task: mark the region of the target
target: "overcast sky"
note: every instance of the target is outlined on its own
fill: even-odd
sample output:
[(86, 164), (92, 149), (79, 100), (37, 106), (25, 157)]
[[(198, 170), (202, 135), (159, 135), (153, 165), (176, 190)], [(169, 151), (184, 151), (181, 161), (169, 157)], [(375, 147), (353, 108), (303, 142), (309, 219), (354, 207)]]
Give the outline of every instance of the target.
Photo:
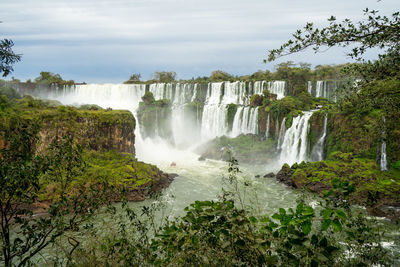
[[(332, 15), (336, 15), (338, 19), (350, 18), (354, 20), (362, 19), (364, 7), (375, 8), (388, 15), (399, 10), (399, 0), (313, 0), (184, 0), (0, 0), (0, 39), (9, 38), (15, 42), (14, 52), (23, 54), (22, 61), (15, 65), (15, 71), (11, 76), (24, 80), (37, 77), (40, 71), (49, 71), (61, 74), (64, 79), (72, 79), (78, 82), (102, 83), (109, 82), (117, 83), (128, 79), (131, 73), (141, 73), (143, 79), (149, 79), (154, 71), (176, 71), (180, 79), (209, 75), (214, 70), (220, 69), (235, 75), (251, 74), (259, 69), (267, 69), (272, 70), (277, 63), (288, 60), (308, 62), (314, 66), (320, 64), (337, 64), (351, 61), (345, 55), (345, 49), (332, 49), (322, 54), (314, 54), (310, 51), (283, 58), (271, 63), (262, 63), (269, 49), (276, 48), (291, 37), (292, 33), (303, 26), (306, 22), (314, 22), (318, 25), (327, 25), (326, 19)], [(376, 57), (376, 50), (367, 55), (371, 58)]]

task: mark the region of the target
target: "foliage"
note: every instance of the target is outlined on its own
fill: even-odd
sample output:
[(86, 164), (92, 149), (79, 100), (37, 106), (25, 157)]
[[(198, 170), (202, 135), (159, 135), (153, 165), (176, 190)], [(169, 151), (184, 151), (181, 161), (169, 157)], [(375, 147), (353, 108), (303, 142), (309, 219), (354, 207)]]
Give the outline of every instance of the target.
[(141, 126), (140, 130), (143, 137), (153, 137), (157, 136), (157, 134), (167, 140), (171, 138), (172, 134), (171, 125), (170, 123), (172, 110), (170, 100), (167, 99), (155, 100), (151, 92), (146, 92), (142, 99), (144, 101), (139, 103), (139, 107), (137, 113), (138, 121)]
[(275, 152), (276, 145), (274, 141), (270, 139), (262, 140), (256, 135), (247, 134), (249, 135), (241, 135), (235, 138), (231, 138), (224, 136), (215, 138), (203, 147), (202, 156), (205, 158), (217, 159), (221, 159), (229, 161), (233, 155), (240, 163), (263, 164), (274, 159), (276, 150)]
[(14, 45), (13, 41), (8, 39), (2, 39), (4, 40), (0, 40), (0, 73), (2, 73), (2, 76), (5, 77), (10, 74), (13, 70), (13, 65), (21, 60), (21, 55), (17, 54), (13, 52), (12, 48)]
[(324, 45), (328, 47), (339, 46), (346, 47), (352, 44), (356, 46), (347, 54), (353, 58), (361, 59), (361, 56), (369, 49), (373, 47), (377, 47), (382, 49), (386, 49), (389, 53), (399, 49), (398, 36), (400, 29), (400, 12), (393, 13), (392, 18), (379, 15), (378, 11), (365, 9), (364, 14), (367, 20), (355, 23), (348, 18), (341, 22), (336, 22), (336, 17), (332, 16), (328, 19), (329, 26), (321, 29), (315, 28), (313, 23), (307, 23), (303, 30), (298, 30), (293, 34), (294, 40), (290, 40), (277, 49), (269, 51), (268, 61), (272, 61), (279, 57), (301, 51), (311, 46), (315, 52), (319, 52)]
[(254, 94), (250, 99), (250, 106), (253, 107), (262, 106), (264, 98), (262, 95)]
[(55, 74), (50, 72), (44, 71), (40, 72), (40, 76), (34, 79), (35, 83), (50, 85), (56, 85), (60, 86), (65, 85), (73, 85), (75, 81), (71, 80), (67, 81), (62, 79), (62, 78), (59, 74)]
[[(237, 176), (240, 171), (236, 162), (233, 158), (229, 165), (228, 183), (232, 186), (232, 190), (224, 189), (218, 201), (196, 201), (186, 208), (184, 217), (168, 220), (155, 220), (158, 200), (138, 211), (134, 211), (127, 206), (123, 206), (124, 216), (118, 219), (118, 226), (117, 230), (92, 244), (93, 247), (79, 249), (72, 259), (78, 265), (93, 264), (97, 265), (162, 266), (332, 266), (365, 266), (377, 264), (391, 264), (388, 253), (381, 245), (382, 235), (379, 228), (374, 222), (369, 222), (363, 214), (350, 209), (348, 204), (337, 199), (335, 192), (350, 192), (348, 185), (336, 183), (334, 190), (329, 191), (319, 203), (318, 207), (312, 207), (301, 199), (295, 208), (281, 208), (271, 216), (265, 215), (255, 215), (243, 208), (243, 199), (237, 186), (244, 186)], [(349, 253), (355, 257), (348, 257)]]
[(8, 87), (0, 87), (0, 95), (2, 95), (8, 98), (8, 100), (20, 99), (21, 98), (20, 94), (13, 89), (14, 88)]
[(231, 81), (233, 78), (233, 76), (229, 74), (228, 73), (221, 70), (215, 70), (217, 71), (213, 71), (208, 79), (210, 82), (214, 82)]
[[(73, 145), (72, 139), (66, 137), (51, 144), (48, 150), (48, 154), (41, 155), (35, 154), (36, 135), (40, 125), (30, 120), (22, 119), (17, 116), (9, 116), (6, 120), (2, 121), (1, 134), (0, 138), (3, 142), (0, 152), (2, 159), (0, 166), (1, 182), (0, 192), (1, 240), (2, 250), (0, 256), (1, 261), (7, 266), (12, 266), (13, 263), (21, 266), (27, 264), (33, 257), (55, 241), (59, 237), (70, 231), (77, 231), (80, 224), (88, 219), (98, 207), (107, 202), (104, 193), (105, 187), (99, 184), (95, 187), (89, 186), (78, 187), (73, 193), (67, 189), (83, 165), (79, 148)], [(34, 218), (32, 211), (37, 199), (40, 188), (40, 180), (44, 174), (58, 184), (60, 189), (59, 198), (52, 203), (48, 209), (49, 216)], [(74, 245), (70, 253), (74, 250), (79, 243), (74, 243), (74, 239), (71, 234), (69, 240)]]
[(142, 96), (142, 101), (146, 104), (153, 104), (155, 101), (155, 99), (152, 92), (148, 91)]
[(234, 118), (237, 111), (238, 106), (235, 104), (229, 104), (227, 108), (227, 114), (228, 130), (230, 131), (232, 130)]
[[(365, 205), (372, 211), (382, 216), (382, 211), (378, 211), (380, 207), (386, 205), (396, 205), (400, 200), (400, 181), (399, 170), (392, 170), (388, 172), (381, 172), (376, 164), (373, 160), (359, 159), (355, 158), (351, 153), (345, 153), (337, 152), (329, 155), (329, 159), (325, 161), (295, 164), (290, 168), (293, 172), (290, 179), (293, 181), (297, 188), (306, 188), (316, 193), (322, 193), (327, 190), (328, 191), (334, 188), (336, 182), (345, 183), (352, 187), (353, 191), (347, 196), (350, 203), (354, 204)], [(392, 219), (396, 219), (400, 214), (395, 215)]]
[(154, 79), (158, 81), (158, 82), (167, 83), (174, 82), (176, 78), (176, 72), (170, 71), (169, 72), (165, 71), (160, 71), (162, 72), (155, 72), (153, 75)]
[(137, 83), (141, 81), (140, 78), (141, 80), (141, 74), (139, 73), (134, 73), (136, 74), (132, 74), (129, 79), (130, 80), (125, 81), (124, 84), (130, 84)]
[(297, 66), (291, 61), (281, 63), (276, 66), (276, 71), (273, 76), (275, 80), (286, 80), (289, 84), (289, 91), (290, 95), (296, 96), (302, 92), (307, 91), (305, 86), (311, 77), (311, 73), (310, 64), (304, 63), (299, 63), (299, 67), (295, 67)]

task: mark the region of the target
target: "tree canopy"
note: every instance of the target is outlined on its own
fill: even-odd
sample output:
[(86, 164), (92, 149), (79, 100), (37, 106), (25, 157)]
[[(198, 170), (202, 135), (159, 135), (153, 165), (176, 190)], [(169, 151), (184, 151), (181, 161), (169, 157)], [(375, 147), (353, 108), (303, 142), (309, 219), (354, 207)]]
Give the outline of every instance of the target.
[(12, 48), (14, 45), (13, 41), (8, 39), (2, 39), (4, 40), (0, 40), (0, 75), (2, 72), (2, 76), (5, 77), (13, 71), (13, 65), (21, 59), (21, 55), (17, 54), (13, 52)]
[(354, 43), (355, 47), (347, 54), (351, 57), (360, 60), (362, 55), (369, 49), (375, 47), (383, 49), (388, 53), (396, 51), (399, 52), (400, 46), (399, 42), (400, 36), (400, 16), (399, 12), (394, 13), (391, 18), (379, 15), (379, 12), (375, 10), (369, 10), (368, 8), (364, 10), (364, 15), (367, 17), (365, 21), (353, 22), (348, 18), (341, 22), (337, 22), (335, 16), (331, 16), (328, 20), (329, 26), (321, 29), (315, 28), (313, 23), (307, 23), (303, 30), (297, 30), (293, 35), (294, 39), (288, 41), (279, 48), (275, 49), (269, 51), (268, 61), (273, 61), (280, 57), (302, 51), (310, 47), (316, 52), (322, 51), (323, 47), (330, 47), (339, 46), (346, 47)]

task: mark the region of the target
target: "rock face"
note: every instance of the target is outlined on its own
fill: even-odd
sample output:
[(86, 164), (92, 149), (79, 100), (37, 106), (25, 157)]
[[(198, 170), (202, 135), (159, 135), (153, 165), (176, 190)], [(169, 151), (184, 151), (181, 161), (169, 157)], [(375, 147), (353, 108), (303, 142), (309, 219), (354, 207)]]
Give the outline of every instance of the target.
[[(156, 176), (152, 177), (153, 179), (149, 182), (141, 186), (132, 188), (126, 193), (127, 200), (132, 201), (142, 201), (149, 197), (150, 196), (159, 193), (164, 189), (167, 188), (178, 175), (173, 173), (172, 174), (164, 173), (160, 171), (160, 173)], [(116, 201), (120, 200), (117, 197)]]
[(127, 111), (97, 110), (80, 110), (73, 108), (65, 107), (61, 107), (56, 109), (43, 110), (39, 115), (41, 123), (41, 129), (39, 133), (40, 139), (40, 145), (38, 149), (41, 151), (49, 145), (53, 141), (67, 134), (73, 137), (75, 142), (79, 144), (85, 149), (100, 151), (113, 151), (134, 153), (134, 144), (135, 138), (134, 134), (135, 124), (135, 119), (131, 112)]
[(287, 163), (282, 166), (282, 169), (277, 173), (276, 178), (278, 181), (283, 183), (290, 187), (295, 188), (296, 188), (296, 186), (294, 182), (292, 180), (292, 176), (294, 172)]
[[(130, 111), (118, 110), (89, 110), (63, 106), (55, 107), (40, 101), (42, 107), (33, 109), (27, 108), (24, 115), (40, 122), (40, 129), (38, 134), (40, 142), (36, 150), (45, 153), (48, 146), (64, 136), (70, 136), (75, 144), (79, 144), (83, 149), (83, 153), (86, 163), (89, 167), (81, 177), (82, 181), (89, 180), (94, 183), (98, 182), (95, 177), (101, 176), (116, 185), (115, 195), (110, 197), (116, 201), (120, 201), (119, 189), (125, 189), (127, 199), (133, 201), (139, 201), (161, 191), (169, 185), (177, 175), (162, 172), (156, 166), (137, 161), (135, 157), (135, 137), (134, 133), (136, 122), (134, 116)], [(44, 195), (43, 199), (51, 199), (51, 196)], [(0, 139), (0, 147), (2, 143)]]

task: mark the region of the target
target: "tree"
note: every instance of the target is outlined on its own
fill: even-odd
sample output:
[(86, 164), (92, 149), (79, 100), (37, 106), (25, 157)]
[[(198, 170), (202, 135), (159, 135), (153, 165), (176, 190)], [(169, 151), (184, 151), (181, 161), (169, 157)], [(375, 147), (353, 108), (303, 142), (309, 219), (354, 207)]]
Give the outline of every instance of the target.
[(233, 79), (233, 76), (228, 73), (221, 70), (217, 70), (212, 72), (210, 78), (208, 79), (212, 82), (218, 82), (225, 81), (229, 81)]
[[(371, 12), (368, 8), (364, 10), (365, 20), (356, 23), (347, 18), (341, 22), (336, 22), (336, 17), (332, 16), (328, 19), (329, 26), (321, 29), (314, 27), (313, 23), (307, 23), (305, 27), (301, 30), (297, 30), (293, 35), (293, 39), (286, 42), (280, 48), (271, 50), (269, 52), (267, 61), (273, 61), (280, 57), (302, 51), (310, 47), (316, 52), (324, 51), (325, 47), (332, 47), (336, 46), (345, 47), (352, 45), (353, 48), (347, 53), (347, 55), (361, 62), (368, 63), (363, 65), (354, 65), (364, 78), (368, 80), (375, 79), (381, 79), (386, 76), (397, 75), (400, 71), (400, 64), (398, 64), (400, 57), (400, 12), (393, 13), (391, 18), (379, 15), (379, 11), (371, 10)], [(362, 57), (365, 52), (372, 48), (377, 48), (381, 49), (385, 52), (380, 54), (378, 60), (374, 62), (365, 61)]]
[(291, 61), (281, 63), (276, 66), (276, 71), (273, 78), (277, 80), (286, 80), (289, 85), (289, 91), (291, 95), (297, 96), (302, 92), (306, 91), (305, 85), (310, 79), (311, 75), (310, 64), (306, 63), (299, 63), (299, 67)]
[(0, 40), (0, 73), (2, 73), (2, 76), (5, 77), (13, 71), (13, 65), (21, 59), (21, 55), (17, 54), (13, 52), (12, 48), (14, 45), (13, 41), (8, 39), (2, 39), (4, 40)]
[[(55, 241), (59, 237), (68, 232), (67, 240), (72, 246), (70, 254), (80, 243), (73, 237), (73, 233), (78, 231), (80, 225), (93, 215), (94, 211), (107, 202), (107, 183), (92, 185), (82, 184), (77, 186), (76, 176), (83, 170), (84, 165), (79, 147), (74, 144), (71, 136), (56, 138), (45, 153), (40, 154), (36, 149), (38, 139), (37, 134), (40, 128), (37, 122), (30, 119), (25, 119), (11, 112), (10, 114), (5, 114), (0, 122), (0, 227), (0, 260), (6, 267), (16, 265), (20, 266), (25, 265), (37, 254)], [(56, 186), (58, 194), (48, 209), (48, 215), (43, 217), (33, 217), (33, 211), (39, 195), (48, 181), (52, 181)]]
[(162, 72), (155, 72), (153, 75), (155, 80), (159, 81), (160, 82), (167, 83), (174, 82), (176, 78), (176, 72), (170, 71), (169, 72), (165, 71), (160, 71)]
[(61, 75), (52, 73), (53, 72), (41, 71), (39, 77), (35, 78), (35, 82), (38, 83), (49, 85), (56, 84), (60, 86), (63, 85), (70, 85), (74, 84), (74, 81), (72, 80), (67, 81), (62, 79)]
[(130, 80), (125, 81), (124, 84), (131, 84), (136, 83), (142, 81), (140, 80), (141, 78), (141, 74), (139, 73), (135, 73), (131, 75), (129, 79)]

